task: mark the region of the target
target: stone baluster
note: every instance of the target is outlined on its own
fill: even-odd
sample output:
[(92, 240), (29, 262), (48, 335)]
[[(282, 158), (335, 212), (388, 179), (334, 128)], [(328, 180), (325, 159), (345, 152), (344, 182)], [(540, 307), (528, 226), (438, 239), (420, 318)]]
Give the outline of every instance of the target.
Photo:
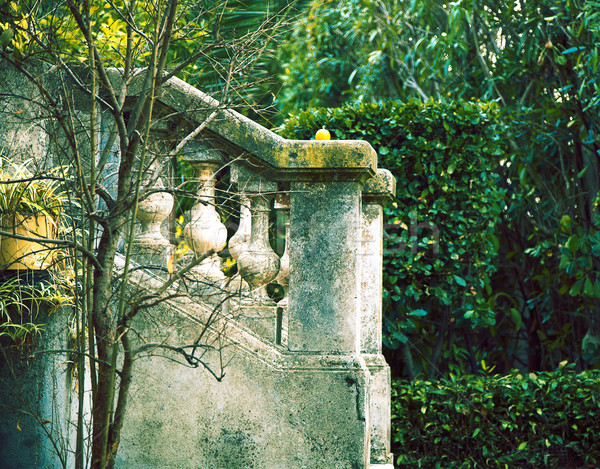
[(240, 256), (247, 248), (250, 243), (251, 231), (251, 221), (250, 200), (246, 195), (242, 194), (240, 196), (240, 217), (238, 229), (234, 235), (230, 238), (228, 246), (229, 246), (229, 251), (233, 259), (237, 261)]
[[(165, 187), (159, 177), (154, 185), (154, 189), (159, 190), (145, 197), (138, 202), (137, 219), (141, 225), (140, 230), (134, 238), (132, 242), (132, 253), (136, 261), (141, 264), (148, 264), (164, 266), (168, 264), (170, 258), (173, 254), (173, 246), (170, 242), (161, 232), (161, 225), (169, 216), (173, 208), (174, 202), (173, 196), (169, 193), (164, 191), (159, 191)], [(155, 168), (150, 168), (148, 173), (152, 174)]]
[[(235, 233), (230, 239), (228, 243), (229, 252), (232, 258), (237, 262), (240, 256), (247, 248), (250, 243), (251, 233), (251, 222), (250, 199), (243, 193), (239, 195), (240, 203), (240, 215), (238, 228)], [(234, 276), (228, 279), (227, 286), (228, 291), (235, 295), (246, 295), (249, 289), (248, 285), (242, 278), (238, 270)], [(231, 178), (233, 183), (235, 176), (232, 170)]]
[(242, 277), (248, 284), (250, 288), (250, 297), (255, 304), (269, 306), (275, 305), (273, 301), (268, 295), (266, 289), (267, 284), (274, 280), (279, 271), (280, 259), (270, 246), (268, 237), (269, 225), (270, 199), (274, 196), (262, 193), (254, 193), (249, 195), (251, 203), (252, 220), (251, 225), (251, 235), (250, 242), (247, 248), (240, 256), (238, 260), (239, 271)]
[(367, 367), (371, 375), (370, 396), (371, 440), (371, 464), (377, 464), (384, 468), (393, 468), (390, 451), (391, 429), (391, 399), (390, 390), (391, 382), (390, 369), (381, 352), (382, 334), (383, 233), (383, 205), (390, 201), (395, 192), (395, 179), (388, 170), (378, 169), (376, 175), (365, 183), (362, 193), (362, 209), (360, 255), (359, 265), (361, 274), (360, 341), (360, 349)]
[[(249, 202), (251, 223), (249, 244), (244, 245), (244, 249), (240, 249), (240, 244), (234, 242), (234, 255), (238, 254), (237, 260), (239, 273), (249, 288), (241, 297), (230, 302), (230, 311), (236, 320), (264, 338), (275, 343), (277, 338), (277, 313), (276, 304), (267, 294), (266, 286), (275, 279), (279, 271), (280, 262), (279, 257), (272, 249), (269, 242), (269, 221), (270, 203), (277, 188), (277, 184), (257, 175), (241, 164), (235, 164), (232, 168), (232, 180), (237, 182), (240, 191)], [(244, 227), (240, 226), (242, 233), (239, 238), (243, 240)]]
[(184, 229), (184, 238), (197, 259), (211, 251), (215, 251), (191, 271), (201, 287), (220, 287), (225, 277), (221, 270), (220, 260), (216, 253), (225, 246), (227, 238), (227, 230), (220, 217), (215, 207), (215, 176), (222, 163), (222, 158), (219, 151), (206, 148), (199, 143), (195, 143), (191, 150), (188, 150), (185, 160), (189, 162), (195, 169), (199, 184), (197, 200), (189, 215), (189, 220)]

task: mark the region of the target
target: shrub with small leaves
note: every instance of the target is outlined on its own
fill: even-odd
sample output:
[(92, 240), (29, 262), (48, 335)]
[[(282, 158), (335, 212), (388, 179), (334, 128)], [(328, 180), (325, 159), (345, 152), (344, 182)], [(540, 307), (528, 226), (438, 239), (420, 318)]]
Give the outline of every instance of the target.
[(598, 422), (600, 418), (600, 369), (576, 373), (574, 366), (562, 362), (557, 371), (523, 374), (515, 370), (505, 376), (494, 375), (451, 377), (434, 381), (416, 380), (412, 382), (396, 381), (393, 385), (393, 450), (398, 468), (536, 468), (597, 467), (600, 463), (600, 448), (598, 444)]

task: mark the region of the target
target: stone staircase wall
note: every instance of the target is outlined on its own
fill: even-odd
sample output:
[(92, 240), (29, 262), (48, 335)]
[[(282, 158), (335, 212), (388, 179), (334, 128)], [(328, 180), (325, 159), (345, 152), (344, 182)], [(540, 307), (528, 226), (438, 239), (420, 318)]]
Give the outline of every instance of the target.
[[(377, 168), (376, 153), (366, 141), (290, 141), (282, 138), (237, 113), (223, 108), (214, 100), (174, 77), (161, 89), (154, 112), (163, 117), (151, 133), (153, 151), (167, 155), (173, 150), (173, 136), (190, 135), (202, 127), (181, 153), (194, 168), (199, 182), (197, 200), (184, 230), (192, 258), (220, 248), (226, 240), (242, 274), (229, 279), (220, 271), (220, 259), (212, 254), (189, 273), (196, 286), (188, 291), (178, 282), (162, 294), (171, 297), (136, 317), (134, 324), (137, 350), (128, 413), (119, 449), (117, 468), (229, 469), (240, 468), (342, 468), (391, 467), (390, 440), (390, 372), (381, 352), (382, 206), (394, 192), (395, 181), (389, 172)], [(166, 269), (174, 258), (174, 248), (165, 229), (173, 208), (167, 174), (155, 181), (156, 192), (140, 203), (138, 218), (140, 222), (132, 247), (133, 263)], [(242, 220), (235, 237), (230, 236), (215, 206), (215, 174), (229, 170)], [(156, 291), (168, 275), (154, 270), (130, 269), (130, 296)], [(285, 222), (286, 248), (281, 258), (270, 248), (267, 233), (273, 199)], [(265, 285), (276, 280), (286, 294), (277, 304), (266, 295)], [(19, 121), (13, 122), (1, 135), (18, 135)], [(200, 344), (182, 354), (181, 344)], [(110, 70), (111, 78), (118, 84), (119, 70)], [(60, 385), (74, 391), (73, 384), (64, 379)], [(127, 101), (135, 102), (136, 82)], [(7, 438), (0, 447), (10, 446), (15, 439)]]

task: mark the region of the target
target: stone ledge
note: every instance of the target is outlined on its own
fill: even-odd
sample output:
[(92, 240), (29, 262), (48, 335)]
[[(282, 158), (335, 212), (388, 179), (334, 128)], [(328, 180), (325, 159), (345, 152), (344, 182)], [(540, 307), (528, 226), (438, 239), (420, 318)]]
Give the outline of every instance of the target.
[(366, 203), (378, 203), (382, 204), (391, 200), (396, 192), (396, 179), (389, 170), (380, 168), (376, 172), (375, 176), (366, 181), (362, 191), (363, 197), (363, 201)]
[(359, 180), (363, 182), (374, 175), (377, 167), (377, 154), (368, 142), (360, 140), (316, 141), (287, 140), (238, 113), (228, 109), (219, 109), (219, 103), (212, 98), (177, 78), (171, 78), (161, 90), (158, 98), (161, 103), (179, 111), (187, 111), (192, 120), (199, 124), (216, 110), (218, 114), (206, 127), (238, 149), (237, 153), (241, 154), (254, 165), (259, 164), (264, 175), (281, 181), (304, 180)]

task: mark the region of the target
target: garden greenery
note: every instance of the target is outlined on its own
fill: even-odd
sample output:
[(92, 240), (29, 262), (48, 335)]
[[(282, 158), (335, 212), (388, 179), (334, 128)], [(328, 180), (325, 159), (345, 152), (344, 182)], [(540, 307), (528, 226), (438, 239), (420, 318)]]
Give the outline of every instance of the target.
[(65, 168), (61, 167), (56, 167), (39, 176), (29, 169), (31, 161), (19, 164), (6, 159), (0, 159), (0, 165), (5, 169), (0, 169), (0, 215), (12, 215), (19, 213), (24, 215), (37, 214), (45, 215), (49, 217), (55, 217), (61, 214), (68, 198), (62, 186)]
[(37, 338), (44, 330), (45, 324), (42, 322), (61, 308), (73, 305), (72, 286), (68, 271), (64, 272), (44, 273), (37, 277), (30, 272), (9, 274), (5, 271), (0, 280), (0, 343), (4, 346), (20, 348), (28, 344), (34, 344)]
[(521, 373), (514, 370), (505, 376), (495, 375), (451, 377), (435, 381), (417, 380), (412, 382), (396, 381), (393, 387), (393, 448), (398, 466), (405, 468), (480, 468), (597, 467), (600, 462), (600, 449), (597, 444), (597, 423), (600, 416), (600, 370), (593, 370), (577, 373), (573, 364), (562, 363), (555, 372)]
[[(503, 193), (495, 171), (502, 162), (503, 149), (495, 104), (457, 101), (410, 100), (406, 103), (392, 101), (351, 104), (334, 109), (310, 109), (288, 119), (282, 128), (283, 135), (289, 138), (308, 139), (321, 127), (327, 128), (335, 139), (363, 139), (372, 144), (378, 154), (379, 166), (391, 170), (397, 180), (397, 196), (386, 210), (384, 265), (385, 345), (388, 349), (396, 349), (408, 343), (414, 354), (414, 369), (404, 371), (410, 377), (424, 371), (430, 375), (471, 365), (485, 359), (484, 352), (471, 349), (469, 335), (483, 326), (492, 327), (495, 323), (492, 293), (489, 284), (498, 247), (494, 231), (502, 210)], [(392, 368), (406, 367), (407, 361), (392, 364)]]
[(472, 341), (472, 348), (485, 347), (498, 370), (507, 371), (518, 365), (533, 370), (552, 370), (565, 358), (583, 368), (600, 365), (600, 196), (598, 157), (600, 153), (600, 2), (596, 0), (532, 0), (516, 2), (512, 0), (466, 0), (451, 2), (444, 0), (312, 0), (307, 14), (294, 27), (291, 38), (278, 50), (285, 64), (282, 79), (285, 85), (277, 100), (281, 110), (286, 113), (313, 106), (337, 107), (348, 101), (407, 100), (411, 97), (496, 101), (504, 118), (503, 141), (510, 143), (501, 172), (506, 205), (496, 231), (500, 246), (491, 283), (495, 296), (496, 328)]

